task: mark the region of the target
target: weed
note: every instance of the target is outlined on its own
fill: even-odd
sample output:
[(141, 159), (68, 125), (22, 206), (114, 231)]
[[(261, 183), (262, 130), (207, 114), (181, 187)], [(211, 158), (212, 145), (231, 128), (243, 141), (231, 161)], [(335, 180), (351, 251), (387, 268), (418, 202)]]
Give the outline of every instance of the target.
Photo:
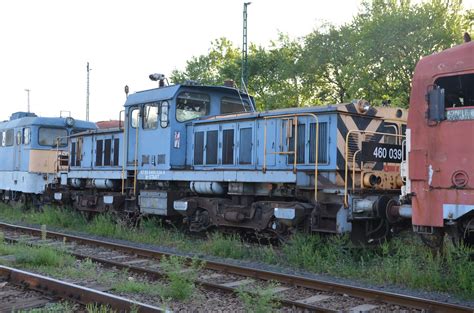
[(86, 309), (88, 313), (111, 313), (115, 312), (114, 310), (110, 309), (110, 307), (106, 305), (100, 305), (95, 303), (91, 303), (86, 305)]
[(189, 267), (185, 267), (185, 258), (174, 256), (169, 257), (164, 257), (161, 262), (162, 267), (168, 280), (168, 284), (163, 287), (162, 294), (163, 299), (186, 300), (192, 297), (196, 289), (195, 282), (198, 275), (198, 271), (205, 265), (200, 261), (194, 259)]
[(74, 263), (74, 258), (68, 254), (64, 253), (52, 248), (44, 246), (36, 247), (29, 247), (20, 245), (18, 249), (13, 253), (16, 258), (16, 264), (32, 267), (37, 267), (41, 266), (50, 267), (60, 268)]
[(210, 254), (216, 256), (227, 258), (241, 259), (245, 258), (249, 255), (248, 250), (244, 245), (241, 240), (237, 235), (226, 235), (219, 233), (214, 233), (208, 237), (208, 241), (204, 242), (202, 248), (205, 252)]
[(277, 298), (274, 292), (274, 288), (278, 287), (278, 284), (272, 282), (264, 288), (258, 288), (253, 291), (248, 291), (244, 290), (245, 286), (241, 286), (237, 289), (238, 297), (243, 302), (246, 312), (261, 313), (271, 312), (277, 309), (281, 305)]
[[(161, 220), (151, 218), (142, 220), (139, 227), (129, 227), (125, 224), (116, 222), (116, 217), (109, 215), (98, 215), (89, 223), (79, 214), (67, 209), (61, 209), (46, 207), (42, 212), (18, 210), (0, 203), (0, 219), (15, 222), (21, 221), (29, 223), (46, 224), (50, 227), (60, 227), (70, 230), (87, 232), (96, 235), (105, 236), (137, 242), (163, 245), (173, 247), (189, 252), (201, 253), (227, 258), (254, 260), (272, 264), (279, 264), (318, 273), (327, 273), (336, 276), (359, 279), (372, 282), (385, 284), (389, 283), (407, 287), (449, 292), (469, 298), (474, 298), (474, 267), (469, 259), (470, 254), (474, 253), (474, 248), (453, 246), (449, 241), (445, 243), (442, 255), (434, 255), (414, 235), (400, 236), (377, 247), (354, 247), (346, 236), (337, 236), (323, 237), (318, 235), (296, 234), (278, 250), (265, 246), (252, 246), (244, 244), (237, 235), (226, 236), (220, 233), (210, 234), (207, 240), (198, 240), (190, 238), (178, 231), (162, 224)], [(0, 244), (0, 254), (7, 255), (13, 253), (8, 245)], [(109, 276), (100, 279), (108, 280)]]
[(15, 311), (13, 312), (20, 313), (56, 313), (73, 312), (77, 311), (76, 305), (73, 303), (69, 303), (71, 302), (63, 301), (65, 302), (60, 302), (46, 305), (45, 307), (26, 310)]
[(145, 294), (154, 296), (158, 296), (161, 294), (162, 286), (156, 284), (128, 279), (127, 280), (123, 280), (119, 282), (114, 285), (114, 290), (119, 291), (117, 292), (132, 293)]

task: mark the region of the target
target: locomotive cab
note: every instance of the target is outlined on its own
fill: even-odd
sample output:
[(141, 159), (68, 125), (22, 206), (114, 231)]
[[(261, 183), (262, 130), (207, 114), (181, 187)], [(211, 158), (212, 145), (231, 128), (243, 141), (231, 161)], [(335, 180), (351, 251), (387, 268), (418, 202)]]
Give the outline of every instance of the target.
[(436, 54), (423, 58), (416, 67), (413, 82), (408, 123), (409, 133), (407, 144), (408, 158), (406, 168), (408, 169), (406, 186), (403, 190), (403, 197), (413, 210), (412, 222), (415, 231), (424, 234), (442, 235), (446, 229), (454, 239), (464, 238), (471, 241), (474, 233), (474, 166), (472, 160), (474, 149), (470, 135), (474, 133), (474, 42), (468, 42)]
[(43, 192), (48, 195), (49, 187), (56, 182), (58, 172), (68, 168), (68, 155), (67, 151), (68, 139), (73, 133), (96, 127), (91, 123), (74, 119), (71, 117), (38, 117), (35, 113), (25, 112), (16, 112), (11, 116), (9, 121), (0, 122), (0, 158), (5, 161), (0, 165), (0, 169), (3, 173), (0, 180), (0, 189), (1, 197), (6, 201), (19, 201), (23, 203), (31, 202), (36, 203), (40, 197), (44, 198)]

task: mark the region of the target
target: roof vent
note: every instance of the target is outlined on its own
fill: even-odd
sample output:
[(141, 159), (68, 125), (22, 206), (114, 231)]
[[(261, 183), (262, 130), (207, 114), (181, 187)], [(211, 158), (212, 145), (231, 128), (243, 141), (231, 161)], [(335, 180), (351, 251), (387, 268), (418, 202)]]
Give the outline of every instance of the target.
[(10, 121), (26, 117), (37, 117), (37, 115), (33, 113), (29, 112), (14, 112), (10, 117)]
[(229, 79), (224, 81), (224, 85), (225, 87), (236, 88), (236, 86), (234, 80)]

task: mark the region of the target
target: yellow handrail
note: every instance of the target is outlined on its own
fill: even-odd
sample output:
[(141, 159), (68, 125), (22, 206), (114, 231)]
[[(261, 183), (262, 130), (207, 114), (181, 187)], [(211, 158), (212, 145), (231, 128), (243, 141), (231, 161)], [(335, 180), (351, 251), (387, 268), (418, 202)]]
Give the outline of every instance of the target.
[(267, 120), (270, 119), (293, 118), (295, 122), (295, 128), (294, 151), (279, 152), (275, 152), (271, 154), (292, 154), (293, 152), (294, 157), (293, 172), (296, 173), (297, 169), (297, 144), (298, 142), (297, 137), (298, 133), (297, 131), (298, 117), (303, 116), (309, 116), (314, 118), (316, 127), (315, 158), (315, 168), (314, 173), (315, 177), (314, 188), (314, 199), (317, 203), (318, 181), (318, 175), (319, 153), (319, 121), (317, 115), (313, 113), (300, 113), (298, 114), (290, 114), (271, 116), (265, 116), (263, 117), (265, 121), (264, 128), (264, 157), (262, 170), (264, 174), (266, 171), (266, 158), (267, 154), (266, 150), (267, 132)]
[[(396, 139), (405, 137), (404, 135), (387, 133), (361, 130), (351, 130), (346, 134), (345, 143), (345, 167), (344, 188), (344, 205), (347, 209), (348, 205), (348, 164), (349, 142), (349, 136), (354, 133), (359, 133), (364, 135), (367, 134), (377, 135), (381, 135), (385, 136), (385, 135), (397, 137), (398, 138)], [(353, 176), (354, 181), (354, 177), (355, 173)], [(358, 152), (357, 150), (356, 153)]]
[(123, 196), (125, 192), (125, 173), (128, 160), (127, 161), (128, 151), (128, 137), (127, 139), (128, 134), (127, 132), (128, 126), (128, 121), (127, 116), (128, 116), (125, 112), (124, 121), (124, 131), (123, 140), (124, 144), (123, 151), (123, 158), (122, 163), (123, 163), (121, 176), (122, 180), (122, 188), (121, 192)]

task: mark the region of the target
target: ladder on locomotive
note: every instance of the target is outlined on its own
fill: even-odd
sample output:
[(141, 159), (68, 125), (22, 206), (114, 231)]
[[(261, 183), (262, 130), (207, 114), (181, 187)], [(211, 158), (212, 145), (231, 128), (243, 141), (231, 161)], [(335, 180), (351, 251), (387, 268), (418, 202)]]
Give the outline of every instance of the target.
[[(125, 211), (131, 206), (133, 207), (136, 200), (137, 183), (138, 159), (138, 139), (139, 125), (137, 125), (135, 133), (135, 141), (134, 158), (132, 162), (133, 167), (132, 171), (126, 167), (129, 165), (128, 154), (129, 143), (128, 132), (128, 127), (124, 126), (124, 139), (123, 162), (121, 178), (122, 178), (122, 189), (121, 191), (122, 195), (125, 195)], [(127, 117), (126, 114), (124, 120), (127, 121)], [(123, 112), (125, 111), (121, 111), (120, 114)], [(137, 120), (140, 121), (140, 119)]]

